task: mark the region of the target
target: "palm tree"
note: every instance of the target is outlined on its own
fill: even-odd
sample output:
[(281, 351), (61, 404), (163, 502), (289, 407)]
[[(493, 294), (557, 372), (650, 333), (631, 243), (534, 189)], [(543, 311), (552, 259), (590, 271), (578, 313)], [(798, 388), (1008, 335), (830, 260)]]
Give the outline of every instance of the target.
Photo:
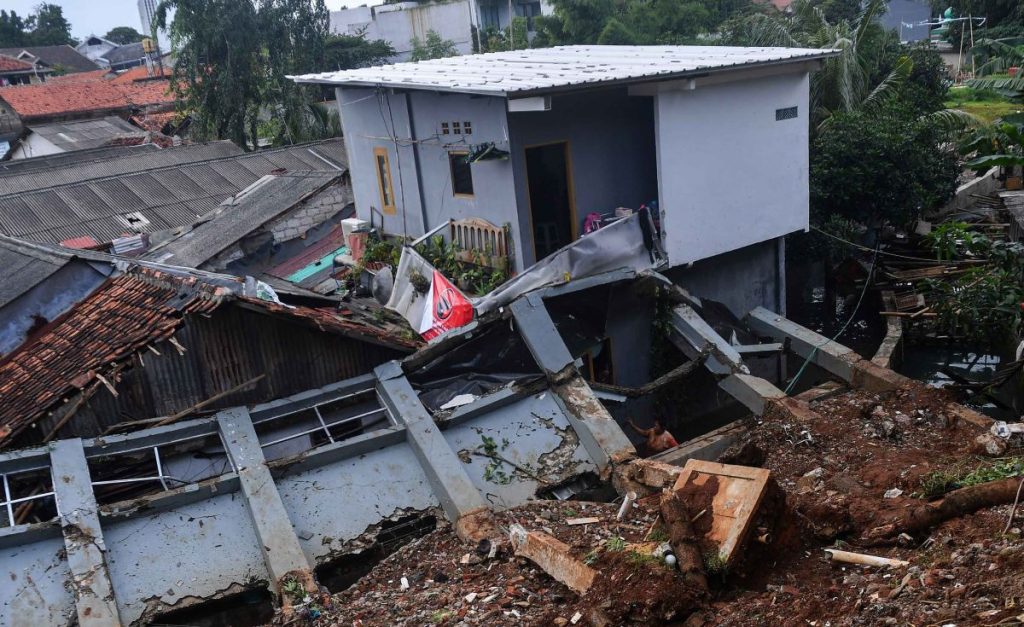
[(850, 111), (879, 104), (908, 77), (913, 66), (909, 57), (901, 57), (889, 74), (876, 85), (870, 85), (871, 61), (867, 53), (868, 41), (883, 34), (874, 20), (886, 10), (886, 0), (868, 0), (855, 20), (851, 21), (844, 19), (831, 24), (820, 9), (806, 0), (798, 0), (792, 5), (793, 11), (788, 17), (775, 14), (757, 14), (749, 17), (730, 38), (743, 45), (813, 48), (836, 50), (840, 54), (826, 60), (823, 67), (812, 79), (810, 99), (812, 115), (818, 129), (822, 131), (833, 112)]
[(1009, 68), (1024, 66), (1024, 42), (1019, 38), (987, 39), (979, 40), (971, 50), (972, 60), (982, 63), (976, 68), (976, 77), (966, 82), (969, 87), (983, 89), (991, 89), (1011, 98), (1024, 98), (1024, 77), (1019, 74), (1013, 78), (1005, 74)]

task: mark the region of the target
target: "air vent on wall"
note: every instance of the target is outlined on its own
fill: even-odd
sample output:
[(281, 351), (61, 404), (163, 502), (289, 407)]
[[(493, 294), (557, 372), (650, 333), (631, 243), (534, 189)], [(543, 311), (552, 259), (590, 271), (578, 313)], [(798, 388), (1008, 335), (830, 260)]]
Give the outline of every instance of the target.
[(776, 121), (781, 121), (785, 120), (794, 119), (798, 117), (798, 107), (795, 106), (791, 107), (776, 109), (775, 113), (775, 117)]

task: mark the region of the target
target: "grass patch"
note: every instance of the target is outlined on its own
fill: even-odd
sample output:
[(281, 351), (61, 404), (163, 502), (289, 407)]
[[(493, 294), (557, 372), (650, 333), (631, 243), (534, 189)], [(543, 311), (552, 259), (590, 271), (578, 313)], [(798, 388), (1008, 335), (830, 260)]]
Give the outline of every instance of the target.
[(958, 109), (982, 118), (987, 122), (991, 122), (1001, 117), (1024, 110), (1024, 104), (1010, 101), (994, 91), (973, 89), (968, 87), (956, 87), (950, 89), (948, 94), (949, 98), (945, 103), (946, 108)]
[(447, 610), (436, 610), (431, 616), (431, 623), (436, 624), (443, 622), (449, 618), (454, 615), (454, 612)]
[(919, 495), (928, 498), (938, 498), (955, 489), (972, 486), (1008, 478), (1024, 476), (1024, 457), (1009, 457), (983, 462), (972, 469), (965, 466), (961, 466), (935, 471), (921, 478)]
[(649, 541), (661, 543), (669, 540), (669, 536), (665, 530), (661, 526), (656, 526), (651, 532), (649, 536)]
[(646, 554), (635, 551), (630, 551), (626, 553), (626, 559), (632, 564), (639, 567), (645, 565), (653, 567), (665, 565), (662, 560), (650, 554)]
[(616, 536), (617, 537), (608, 538), (605, 542), (605, 546), (606, 550), (613, 552), (619, 552), (624, 550), (626, 546), (626, 543), (624, 539)]
[(728, 566), (724, 558), (717, 552), (709, 551), (703, 554), (703, 559), (705, 571), (708, 576), (716, 576), (724, 578), (728, 572)]

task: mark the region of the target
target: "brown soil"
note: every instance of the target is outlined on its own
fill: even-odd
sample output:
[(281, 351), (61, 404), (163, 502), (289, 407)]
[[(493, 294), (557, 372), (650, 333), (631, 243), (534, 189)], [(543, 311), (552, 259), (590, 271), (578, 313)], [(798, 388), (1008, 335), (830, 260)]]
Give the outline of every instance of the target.
[[(512, 522), (549, 533), (570, 546), (575, 556), (590, 562), (600, 575), (583, 599), (549, 577), (530, 561), (512, 556), (505, 544), (491, 560), (459, 541), (447, 525), (390, 556), (353, 587), (337, 596), (317, 625), (564, 625), (579, 612), (579, 624), (699, 625), (1007, 625), (1024, 624), (1024, 542), (1021, 538), (1022, 511), (1007, 535), (1002, 532), (1012, 507), (1006, 505), (982, 509), (884, 546), (863, 544), (862, 535), (895, 513), (925, 502), (917, 496), (922, 478), (932, 472), (981, 463), (972, 449), (980, 428), (954, 421), (943, 411), (950, 399), (940, 392), (915, 385), (887, 395), (853, 392), (811, 404), (818, 417), (809, 423), (774, 414), (752, 424), (749, 441), (732, 451), (772, 471), (772, 486), (755, 521), (751, 539), (728, 573), (707, 573), (713, 596), (696, 615), (687, 617), (693, 607), (701, 607), (701, 596), (658, 562), (637, 557), (628, 545), (648, 539), (665, 540), (664, 530), (656, 523), (660, 494), (641, 499), (625, 523), (615, 521), (616, 505), (572, 502), (539, 502), (498, 514), (498, 524), (507, 529)], [(908, 568), (883, 569), (830, 562), (822, 548), (835, 547), (910, 561)], [(599, 524), (568, 526), (565, 520), (588, 516), (601, 517)], [(892, 487), (903, 491), (897, 498), (883, 498)], [(401, 590), (401, 577), (409, 580), (409, 590)], [(472, 563), (459, 563), (468, 552)]]

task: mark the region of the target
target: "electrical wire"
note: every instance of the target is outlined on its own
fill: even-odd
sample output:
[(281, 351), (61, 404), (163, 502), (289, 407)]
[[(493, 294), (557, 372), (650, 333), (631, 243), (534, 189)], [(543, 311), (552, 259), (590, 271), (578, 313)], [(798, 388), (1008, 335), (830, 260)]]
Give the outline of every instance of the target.
[(933, 263), (941, 263), (947, 265), (954, 265), (959, 264), (970, 265), (978, 262), (971, 260), (958, 260), (940, 261), (935, 259), (910, 256), (898, 254), (871, 248), (842, 238), (812, 225), (812, 229), (824, 235), (854, 248), (864, 251), (891, 257), (915, 261), (919, 261)]
[(788, 396), (804, 373), (806, 369), (819, 350), (832, 342), (836, 341), (846, 330), (856, 317), (868, 288), (870, 286), (877, 264), (880, 244), (877, 244), (874, 253), (868, 275), (865, 281), (856, 305), (851, 315), (835, 335), (818, 345), (814, 346), (812, 350), (804, 361), (802, 365), (785, 390), (785, 394)]

